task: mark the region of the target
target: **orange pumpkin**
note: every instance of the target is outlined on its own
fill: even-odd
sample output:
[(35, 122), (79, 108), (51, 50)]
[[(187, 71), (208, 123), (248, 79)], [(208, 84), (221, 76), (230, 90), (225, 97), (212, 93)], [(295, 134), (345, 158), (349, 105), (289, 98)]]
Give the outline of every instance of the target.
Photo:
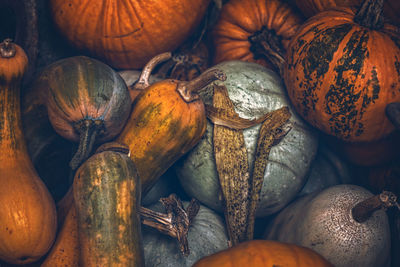
[(202, 259), (193, 265), (193, 267), (241, 267), (245, 266), (260, 267), (289, 266), (306, 267), (329, 267), (333, 266), (317, 253), (310, 249), (296, 245), (267, 240), (254, 240), (241, 243), (235, 246)]
[(55, 238), (56, 230), (56, 213), (54, 201), (44, 184), (38, 176), (29, 156), (22, 131), (20, 112), (20, 86), (21, 80), (28, 63), (28, 59), (23, 49), (9, 40), (6, 40), (0, 44), (0, 162), (0, 259), (14, 264), (24, 264), (38, 260), (49, 250)]
[[(400, 101), (400, 36), (396, 27), (383, 23), (383, 18), (379, 16), (379, 3), (383, 0), (367, 0), (365, 4), (367, 8), (356, 12), (348, 8), (344, 8), (322, 12), (311, 18), (301, 27), (290, 43), (284, 73), (284, 78), (289, 96), (297, 112), (310, 123), (324, 132), (350, 142), (364, 142), (375, 141), (387, 136), (394, 131), (394, 127), (385, 115), (385, 108), (388, 103), (395, 101)], [(371, 17), (376, 19), (374, 23), (369, 22)]]
[(271, 64), (267, 58), (255, 51), (255, 47), (249, 40), (249, 38), (259, 36), (266, 34), (267, 39), (273, 38), (277, 39), (280, 44), (282, 49), (286, 49), (290, 40), (302, 23), (302, 19), (292, 10), (290, 6), (278, 0), (230, 0), (221, 10), (220, 17), (212, 32), (215, 52), (214, 57), (214, 63), (231, 60), (240, 60), (254, 62), (270, 68)]
[(80, 49), (89, 51), (92, 56), (99, 58), (115, 68), (134, 68), (138, 69), (144, 66), (150, 58), (160, 53), (175, 50), (184, 40), (190, 36), (204, 15), (210, 0), (156, 0), (152, 1), (128, 0), (94, 1), (67, 0), (51, 0), (50, 5), (52, 16), (56, 25), (71, 43)]

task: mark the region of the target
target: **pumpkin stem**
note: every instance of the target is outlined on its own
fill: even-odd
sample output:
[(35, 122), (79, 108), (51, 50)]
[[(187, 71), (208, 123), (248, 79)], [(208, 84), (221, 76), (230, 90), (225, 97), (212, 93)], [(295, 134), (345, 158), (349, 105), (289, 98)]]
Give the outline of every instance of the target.
[(272, 64), (275, 69), (279, 71), (279, 72), (282, 77), (284, 64), (285, 62), (284, 56), (285, 54), (285, 50), (282, 44), (282, 39), (273, 29), (269, 29), (264, 25), (261, 30), (256, 32), (251, 36), (250, 35), (248, 39), (251, 45), (250, 50), (254, 55), (254, 59), (258, 59), (264, 57)]
[(185, 256), (189, 255), (190, 252), (188, 244), (187, 236), (189, 228), (194, 218), (197, 214), (200, 208), (199, 202), (193, 198), (186, 210), (185, 210), (181, 201), (175, 194), (171, 194), (168, 198), (161, 198), (160, 201), (165, 207), (167, 214), (160, 213), (143, 207), (140, 207), (139, 213), (143, 224), (151, 227), (178, 240), (181, 252)]
[(199, 76), (188, 82), (182, 81), (178, 83), (177, 90), (183, 99), (188, 103), (194, 101), (199, 98), (199, 95), (196, 93), (214, 81), (217, 80), (225, 81), (226, 79), (226, 75), (221, 70), (215, 69), (209, 69), (204, 72)]
[(79, 133), (80, 139), (79, 146), (77, 151), (73, 157), (70, 162), (70, 166), (72, 170), (77, 169), (83, 161), (87, 159), (92, 150), (94, 142), (98, 134), (103, 128), (104, 124), (102, 120), (97, 120), (85, 119), (76, 123), (75, 128)]
[(384, 0), (364, 0), (364, 1), (354, 18), (354, 21), (362, 26), (375, 30), (381, 29), (383, 27), (384, 23), (383, 8)]
[(167, 52), (158, 55), (152, 58), (144, 67), (138, 80), (131, 88), (133, 90), (143, 90), (149, 86), (149, 79), (152, 72), (155, 67), (162, 62), (163, 62), (171, 58), (172, 55), (171, 52)]
[(400, 206), (397, 202), (397, 196), (393, 193), (388, 191), (384, 191), (380, 194), (372, 197), (360, 202), (353, 207), (351, 211), (354, 220), (360, 223), (362, 223), (369, 219), (374, 212), (381, 209), (385, 210), (390, 207), (397, 206), (400, 210)]
[(0, 56), (3, 58), (11, 58), (15, 56), (16, 52), (15, 46), (13, 42), (12, 43), (12, 39), (8, 38), (7, 37), (0, 45)]
[(387, 105), (385, 111), (386, 111), (386, 115), (390, 121), (396, 128), (398, 130), (400, 130), (400, 102), (395, 102)]

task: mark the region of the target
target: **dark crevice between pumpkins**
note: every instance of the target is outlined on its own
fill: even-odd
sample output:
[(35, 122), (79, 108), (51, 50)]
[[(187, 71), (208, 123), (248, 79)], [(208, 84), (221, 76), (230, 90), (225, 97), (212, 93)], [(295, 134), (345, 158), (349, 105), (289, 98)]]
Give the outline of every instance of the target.
[(399, 132), (400, 130), (400, 102), (394, 102), (387, 105), (385, 110), (386, 114), (386, 115), (390, 121), (395, 127)]
[(70, 166), (73, 171), (78, 168), (90, 155), (97, 137), (104, 131), (104, 121), (101, 120), (85, 119), (76, 123), (74, 128), (79, 134), (80, 138), (79, 145), (77, 151), (74, 155), (70, 162)]

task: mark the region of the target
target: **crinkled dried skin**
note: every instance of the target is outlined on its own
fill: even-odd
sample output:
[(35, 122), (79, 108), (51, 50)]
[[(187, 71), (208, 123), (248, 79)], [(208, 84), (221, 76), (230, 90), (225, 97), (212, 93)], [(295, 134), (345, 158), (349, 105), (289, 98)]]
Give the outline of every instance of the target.
[[(234, 245), (246, 239), (247, 219), (247, 205), (249, 197), (249, 169), (247, 157), (247, 151), (245, 146), (243, 132), (240, 130), (235, 130), (222, 126), (214, 125), (214, 153), (219, 179), (225, 201), (225, 214), (230, 242)], [(229, 98), (225, 86), (214, 86), (214, 92), (213, 105), (217, 108), (223, 108), (232, 113), (235, 113), (233, 105)]]

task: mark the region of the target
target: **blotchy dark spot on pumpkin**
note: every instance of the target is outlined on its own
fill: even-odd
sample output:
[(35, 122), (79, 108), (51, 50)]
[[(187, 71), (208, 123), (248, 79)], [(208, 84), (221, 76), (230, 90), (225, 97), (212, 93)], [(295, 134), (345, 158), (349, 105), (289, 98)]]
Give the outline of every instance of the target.
[[(330, 130), (336, 135), (346, 139), (353, 134), (360, 135), (364, 132), (364, 125), (357, 120), (361, 120), (366, 109), (370, 105), (372, 101), (378, 98), (380, 88), (375, 68), (372, 72), (372, 80), (367, 81), (365, 87), (358, 91), (354, 83), (360, 79), (360, 73), (363, 67), (365, 59), (368, 58), (368, 53), (367, 44), (369, 37), (367, 30), (360, 30), (353, 32), (343, 51), (343, 56), (338, 60), (334, 70), (336, 72), (335, 81), (331, 86), (325, 97), (325, 112), (330, 115), (329, 124), (330, 122)], [(360, 109), (358, 101), (362, 100), (362, 106)], [(371, 84), (373, 89), (369, 90)], [(372, 90), (372, 96), (370, 93)]]
[(149, 103), (146, 108), (145, 108), (141, 111), (139, 113), (136, 118), (136, 126), (139, 127), (143, 127), (148, 124), (149, 121), (154, 114), (155, 113), (159, 114), (161, 109), (161, 103), (156, 104), (152, 103)]

